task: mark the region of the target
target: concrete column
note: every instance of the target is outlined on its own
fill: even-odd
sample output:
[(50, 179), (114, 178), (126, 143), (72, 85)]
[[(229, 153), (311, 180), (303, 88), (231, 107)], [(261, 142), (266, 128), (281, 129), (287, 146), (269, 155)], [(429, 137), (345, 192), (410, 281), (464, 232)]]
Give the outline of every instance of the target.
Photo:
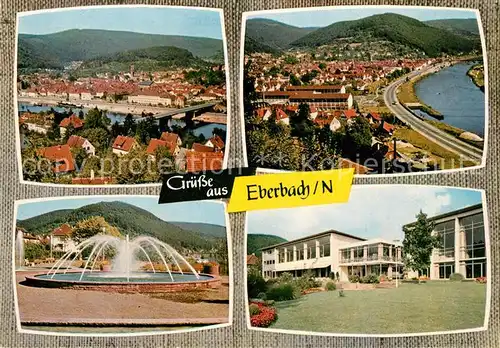
[(320, 248), (319, 241), (317, 240), (315, 241), (316, 245), (316, 258), (319, 258), (320, 256)]
[(308, 254), (307, 243), (305, 243), (303, 244), (304, 254), (304, 260), (308, 259)]
[(460, 235), (460, 257), (463, 261), (464, 260), (468, 258), (467, 253), (467, 245), (466, 234), (465, 229), (461, 228), (459, 233)]
[(363, 260), (365, 260), (366, 261), (368, 256), (367, 253), (368, 249), (367, 246), (364, 246), (363, 249)]
[(354, 248), (351, 248), (350, 251), (350, 259), (353, 260), (354, 258)]
[(454, 255), (455, 273), (459, 273), (460, 271), (460, 226), (459, 219), (455, 218), (454, 239), (455, 244), (454, 247)]
[(390, 265), (389, 264), (387, 274), (388, 278), (392, 278), (393, 274), (392, 273), (392, 266)]
[(297, 249), (295, 245), (293, 247), (293, 261), (297, 261), (298, 257), (297, 256)]
[(389, 249), (389, 259), (392, 260), (392, 246), (390, 246)]
[(383, 255), (383, 245), (384, 244), (380, 243), (378, 245), (378, 260), (382, 259)]
[(284, 251), (284, 261), (285, 263), (290, 261), (288, 259), (288, 254), (287, 252), (288, 250), (285, 246)]

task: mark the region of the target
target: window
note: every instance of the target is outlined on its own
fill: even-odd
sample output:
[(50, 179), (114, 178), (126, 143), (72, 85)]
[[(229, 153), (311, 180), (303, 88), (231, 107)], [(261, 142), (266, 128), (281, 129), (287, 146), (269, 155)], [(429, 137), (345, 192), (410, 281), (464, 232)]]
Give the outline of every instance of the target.
[(344, 261), (349, 261), (350, 259), (350, 249), (343, 249), (341, 252), (341, 260)]
[(441, 263), (443, 264), (439, 264), (439, 278), (442, 279), (448, 279), (452, 273), (455, 273), (455, 267), (454, 263)]
[(476, 260), (472, 261), (467, 261), (466, 264), (466, 278), (470, 278), (487, 277), (487, 267), (486, 260)]
[[(383, 258), (384, 260), (388, 260), (390, 259), (389, 252), (391, 248), (391, 246), (385, 245), (383, 245)], [(394, 257), (394, 254), (392, 254), (392, 257)]]
[(282, 248), (279, 252), (279, 257), (278, 262), (280, 263), (284, 263), (285, 261), (285, 250), (283, 249)]
[(307, 245), (307, 258), (310, 259), (314, 259), (317, 257), (316, 254), (316, 243), (315, 241), (313, 242), (309, 242)]
[(329, 243), (325, 243), (327, 244), (320, 245), (320, 257), (329, 257), (330, 255), (330, 245)]
[(460, 220), (460, 227), (464, 230), (466, 239), (466, 246), (467, 258), (486, 258), (485, 243), (485, 237), (484, 226), (483, 213), (478, 214), (472, 215), (464, 218)]
[(288, 262), (292, 262), (294, 259), (294, 252), (292, 248), (288, 248), (286, 254), (287, 254), (287, 258), (286, 261)]
[(364, 247), (356, 247), (354, 250), (354, 257), (355, 261), (359, 261), (363, 259), (364, 257)]
[(378, 245), (369, 245), (367, 249), (368, 255), (368, 259), (371, 260), (377, 260), (378, 258)]
[(438, 250), (438, 255), (446, 257), (454, 257), (455, 245), (455, 220), (452, 220), (437, 224), (436, 223), (435, 229), (436, 233), (440, 238), (441, 246)]

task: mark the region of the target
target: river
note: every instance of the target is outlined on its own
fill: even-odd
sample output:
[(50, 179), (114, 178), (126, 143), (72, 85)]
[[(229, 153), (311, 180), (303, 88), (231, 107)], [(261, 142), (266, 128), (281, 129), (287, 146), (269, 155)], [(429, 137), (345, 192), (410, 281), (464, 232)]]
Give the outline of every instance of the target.
[[(30, 104), (24, 103), (18, 103), (18, 107), (20, 112), (24, 112), (29, 110), (30, 112), (37, 113), (44, 111), (50, 110), (52, 108), (58, 112), (62, 112), (69, 111), (70, 108), (65, 107), (53, 106), (35, 106)], [(205, 124), (201, 126), (194, 128), (193, 131), (194, 135), (198, 136), (202, 133), (208, 140), (212, 135), (212, 131), (216, 128), (226, 130), (226, 125), (220, 124)], [(111, 121), (112, 124), (116, 122), (122, 124), (125, 119), (126, 115), (118, 113), (108, 112), (107, 116)], [(176, 125), (182, 127), (186, 126), (185, 125), (184, 121), (171, 119), (168, 123), (169, 126)], [(76, 115), (82, 110), (86, 114), (89, 109), (85, 108), (72, 108), (72, 110)], [(140, 119), (140, 115), (135, 117), (136, 121)]]
[[(473, 62), (459, 63), (441, 70), (419, 81), (415, 87), (416, 94), (421, 101), (440, 112), (444, 117), (443, 122), (448, 124), (474, 133), (484, 138), (485, 120), (485, 95), (473, 82), (466, 74), (470, 67), (474, 65), (474, 61)], [(434, 118), (427, 116), (430, 120)]]

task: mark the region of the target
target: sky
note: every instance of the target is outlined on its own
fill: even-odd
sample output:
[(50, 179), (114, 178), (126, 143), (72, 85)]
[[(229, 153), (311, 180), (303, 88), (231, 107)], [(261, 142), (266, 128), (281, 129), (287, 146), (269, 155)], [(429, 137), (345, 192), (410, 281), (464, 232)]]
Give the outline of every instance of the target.
[(348, 203), (284, 209), (254, 211), (248, 212), (247, 233), (256, 233), (277, 235), (288, 240), (292, 240), (325, 231), (331, 229), (369, 239), (380, 238), (392, 241), (398, 239), (403, 240), (402, 226), (415, 220), (415, 216), (421, 210), (430, 217), (459, 209), (482, 202), (481, 195), (479, 191), (441, 187), (411, 185), (407, 186), (390, 185), (386, 186), (369, 185), (353, 186)]
[(452, 18), (476, 18), (476, 12), (469, 10), (461, 10), (429, 8), (419, 8), (391, 7), (377, 6), (375, 7), (364, 6), (353, 9), (338, 9), (333, 8), (329, 10), (322, 9), (316, 10), (298, 11), (277, 13), (261, 14), (254, 14), (248, 18), (264, 18), (271, 19), (295, 26), (302, 27), (322, 27), (327, 26), (335, 22), (360, 19), (368, 16), (390, 12), (412, 17), (419, 20), (449, 19)]
[(119, 201), (131, 204), (144, 209), (155, 215), (164, 221), (191, 222), (200, 222), (225, 226), (225, 212), (223, 204), (215, 202), (203, 201), (187, 202), (167, 204), (158, 204), (158, 196), (138, 196), (116, 197), (110, 196), (108, 197), (82, 198), (74, 199), (50, 199), (39, 202), (32, 202), (23, 204), (18, 207), (17, 219), (21, 220), (56, 210), (67, 209), (75, 209), (86, 205), (100, 202)]
[(204, 37), (222, 39), (222, 30), (219, 12), (209, 10), (160, 7), (103, 7), (99, 8), (62, 10), (20, 16), (18, 31), (24, 34), (47, 34), (72, 29), (99, 29), (121, 31), (129, 31), (142, 33)]

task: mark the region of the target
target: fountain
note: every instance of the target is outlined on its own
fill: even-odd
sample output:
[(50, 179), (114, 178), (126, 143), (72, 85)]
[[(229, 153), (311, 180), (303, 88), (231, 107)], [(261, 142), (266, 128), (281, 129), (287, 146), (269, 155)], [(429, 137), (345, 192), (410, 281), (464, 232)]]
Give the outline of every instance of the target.
[[(184, 257), (168, 244), (150, 236), (140, 236), (130, 241), (128, 234), (123, 238), (103, 234), (99, 234), (85, 240), (61, 257), (47, 273), (26, 277), (26, 284), (41, 287), (75, 288), (79, 289), (124, 292), (164, 292), (184, 290), (199, 288), (213, 288), (220, 285), (220, 278), (216, 276), (207, 274), (199, 274)], [(99, 261), (111, 259), (111, 266), (108, 271), (100, 269)], [(74, 269), (73, 264), (78, 260), (82, 260), (83, 264), (80, 268)], [(144, 270), (145, 266), (149, 266), (149, 270)]]
[(16, 235), (15, 242), (15, 263), (16, 269), (21, 269), (24, 265), (25, 267), (24, 250), (24, 237), (23, 232), (22, 230), (18, 230)]

